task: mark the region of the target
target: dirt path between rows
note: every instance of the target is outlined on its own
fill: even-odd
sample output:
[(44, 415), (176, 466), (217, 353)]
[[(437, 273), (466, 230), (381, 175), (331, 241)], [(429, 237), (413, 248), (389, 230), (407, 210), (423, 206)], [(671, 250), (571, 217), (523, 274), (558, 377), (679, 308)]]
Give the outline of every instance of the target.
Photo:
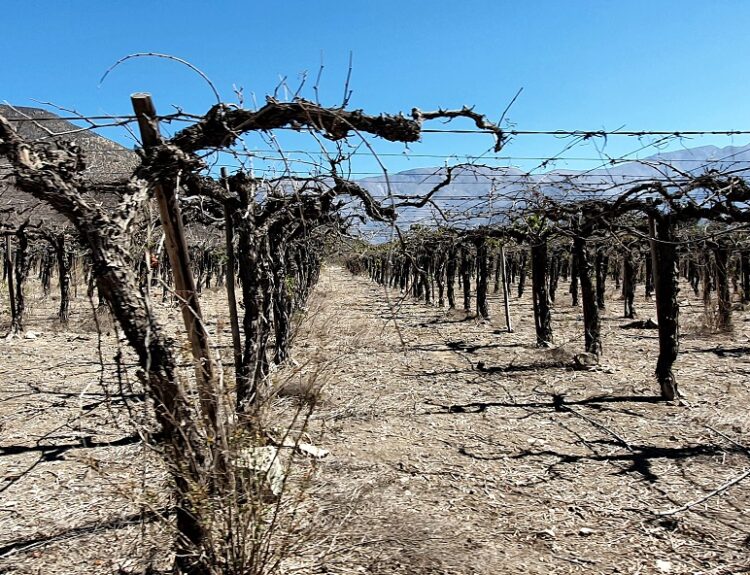
[[(318, 294), (328, 302), (295, 347), (298, 358), (311, 348), (342, 358), (338, 372), (330, 380), (315, 422), (326, 427), (325, 445), (334, 455), (321, 466), (321, 490), (334, 513), (349, 512), (345, 540), (356, 544), (328, 572), (352, 573), (355, 565), (372, 573), (736, 573), (750, 568), (748, 510), (750, 481), (685, 513), (662, 518), (653, 515), (698, 498), (749, 467), (750, 460), (738, 445), (749, 445), (750, 363), (746, 354), (711, 354), (718, 345), (742, 351), (748, 340), (747, 316), (740, 317), (732, 339), (685, 334), (677, 374), (687, 399), (684, 406), (655, 401), (656, 385), (652, 375), (658, 348), (654, 330), (620, 330), (620, 302), (613, 301), (605, 319), (604, 365), (593, 371), (576, 371), (559, 365), (570, 361), (566, 350), (581, 351), (582, 321), (565, 296), (554, 312), (556, 341), (567, 342), (560, 350), (535, 350), (530, 300), (512, 303), (517, 332), (507, 335), (498, 296), (491, 298), (492, 322), (481, 322), (384, 292), (382, 287), (333, 267), (324, 272)], [(684, 305), (683, 322), (689, 327), (700, 307)], [(653, 308), (640, 301), (643, 317), (653, 316)]]
[[(272, 373), (274, 383), (324, 384), (307, 432), (315, 443), (331, 452), (317, 463), (302, 461), (314, 473), (300, 506), (305, 518), (303, 557), (289, 559), (286, 567), (303, 566), (306, 573), (444, 574), (553, 573), (684, 573), (714, 575), (750, 571), (750, 479), (684, 512), (662, 517), (655, 515), (705, 496), (749, 467), (750, 435), (750, 313), (735, 312), (735, 330), (729, 335), (708, 334), (701, 327), (702, 304), (683, 289), (682, 349), (676, 373), (686, 400), (670, 403), (657, 402), (653, 370), (659, 348), (655, 331), (621, 329), (620, 302), (611, 296), (603, 322), (605, 354), (602, 365), (588, 372), (570, 369), (572, 354), (581, 350), (582, 320), (561, 288), (554, 313), (555, 350), (535, 349), (530, 296), (512, 300), (515, 334), (505, 333), (499, 297), (491, 296), (492, 321), (485, 322), (388, 293), (368, 280), (333, 266), (325, 267), (295, 341), (292, 364)], [(159, 527), (140, 516), (163, 505), (162, 472), (129, 423), (140, 405), (113, 396), (133, 373), (117, 373), (114, 357), (128, 366), (111, 325), (98, 338), (87, 300), (75, 300), (71, 326), (63, 331), (54, 325), (54, 298), (35, 298), (28, 323), (37, 338), (0, 342), (0, 471), (0, 573), (134, 573), (164, 551)], [(211, 290), (203, 299), (213, 340), (228, 351), (229, 341), (221, 290)], [(653, 303), (638, 298), (640, 318), (653, 317)], [(283, 397), (272, 406), (281, 413), (295, 398)], [(178, 322), (176, 311), (165, 306), (163, 313)]]

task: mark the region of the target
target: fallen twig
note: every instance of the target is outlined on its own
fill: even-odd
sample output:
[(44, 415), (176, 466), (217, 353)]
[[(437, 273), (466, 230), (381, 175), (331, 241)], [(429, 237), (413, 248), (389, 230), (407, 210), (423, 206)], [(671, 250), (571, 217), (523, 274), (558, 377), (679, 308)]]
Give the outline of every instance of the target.
[(747, 469), (741, 474), (726, 482), (716, 489), (696, 500), (679, 507), (660, 512), (656, 512), (656, 516), (670, 516), (690, 509), (695, 506), (700, 504), (717, 495), (718, 495), (750, 476), (750, 469)]

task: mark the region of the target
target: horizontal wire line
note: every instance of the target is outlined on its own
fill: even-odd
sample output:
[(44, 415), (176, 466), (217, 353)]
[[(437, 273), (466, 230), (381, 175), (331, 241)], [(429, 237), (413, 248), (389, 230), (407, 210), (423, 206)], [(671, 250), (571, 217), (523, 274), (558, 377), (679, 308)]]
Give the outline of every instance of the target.
[[(382, 157), (391, 157), (444, 159), (463, 158), (471, 160), (531, 161), (549, 160), (549, 157), (487, 155), (489, 154), (476, 155), (448, 153), (444, 154), (428, 153), (379, 152), (375, 155)], [(292, 161), (301, 161), (284, 157), (289, 154), (294, 154), (314, 156), (327, 156), (325, 152), (318, 150), (313, 151), (299, 150), (289, 150), (283, 149), (284, 156), (274, 156), (266, 159), (282, 161), (288, 159)], [(669, 161), (705, 163), (714, 163), (726, 160), (722, 158), (714, 159), (679, 158), (670, 158)], [(257, 149), (247, 152), (243, 152), (238, 155), (245, 157), (263, 154), (278, 153), (278, 150), (268, 149)], [(570, 157), (562, 156), (563, 161), (591, 161), (602, 162), (605, 158), (599, 157)], [(344, 153), (345, 157), (355, 156), (366, 157), (373, 157), (372, 153), (359, 151)], [(611, 158), (613, 162), (620, 163), (621, 159)], [(639, 160), (628, 159), (621, 162), (631, 162)], [(653, 153), (651, 157), (658, 155)], [(675, 152), (665, 152), (670, 154)]]
[[(725, 135), (729, 136), (738, 135), (750, 135), (750, 130), (632, 130), (628, 131), (620, 130), (611, 131), (603, 130), (517, 130), (505, 130), (504, 133), (511, 136), (526, 135), (579, 136), (590, 137), (598, 137), (621, 136), (633, 137), (654, 135), (659, 136), (668, 136)], [(46, 117), (5, 117), (9, 121), (57, 121), (120, 120), (137, 120), (135, 115), (99, 115), (97, 116), (63, 116), (50, 118)], [(421, 133), (472, 134), (495, 134), (492, 130), (472, 129), (443, 129), (423, 128)], [(199, 120), (191, 115), (183, 117), (166, 115), (155, 118), (161, 120), (194, 122)], [(281, 127), (277, 129), (296, 131), (301, 130), (291, 127)]]

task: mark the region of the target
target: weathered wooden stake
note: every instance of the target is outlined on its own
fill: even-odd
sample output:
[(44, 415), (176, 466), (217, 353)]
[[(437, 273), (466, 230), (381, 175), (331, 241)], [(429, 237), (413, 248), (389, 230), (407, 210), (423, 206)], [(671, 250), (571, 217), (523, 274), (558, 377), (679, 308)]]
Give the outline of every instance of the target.
[(506, 274), (506, 268), (505, 263), (506, 261), (504, 245), (501, 245), (500, 252), (500, 258), (497, 265), (501, 267), (501, 271), (503, 291), (504, 305), (506, 324), (508, 333), (512, 333), (513, 331), (509, 307), (509, 301), (508, 284)]
[[(242, 366), (242, 348), (240, 336), (238, 313), (235, 285), (235, 264), (234, 241), (234, 233), (231, 209), (228, 201), (224, 207), (226, 248), (227, 252), (226, 273), (226, 285), (232, 337), (235, 370), (236, 378), (240, 377)], [(222, 179), (228, 190), (227, 175), (226, 168), (221, 168)]]
[(11, 312), (12, 324), (12, 332), (16, 331), (18, 323), (16, 302), (15, 295), (15, 286), (14, 282), (15, 264), (13, 253), (13, 249), (12, 240), (10, 235), (5, 235), (5, 257), (7, 272), (7, 278), (9, 293), (9, 303)]
[[(213, 387), (216, 370), (208, 342), (208, 336), (203, 321), (194, 278), (190, 269), (190, 262), (180, 209), (176, 197), (176, 181), (164, 181), (154, 184), (154, 192), (159, 207), (160, 217), (166, 240), (166, 246), (174, 278), (175, 292), (179, 299), (184, 322), (191, 345), (192, 353), (196, 363), (196, 372), (199, 396), (210, 433), (218, 433), (217, 399)], [(150, 95), (145, 93), (136, 93), (131, 96), (132, 105), (137, 118), (144, 149), (154, 147), (160, 144), (162, 140), (159, 131), (156, 111)]]
[[(651, 256), (651, 279), (654, 291), (658, 292), (659, 286), (659, 274), (658, 255), (656, 241), (656, 227), (654, 215), (649, 214), (648, 218), (649, 230), (649, 241)], [(658, 306), (659, 304), (658, 299), (655, 303), (658, 312)]]

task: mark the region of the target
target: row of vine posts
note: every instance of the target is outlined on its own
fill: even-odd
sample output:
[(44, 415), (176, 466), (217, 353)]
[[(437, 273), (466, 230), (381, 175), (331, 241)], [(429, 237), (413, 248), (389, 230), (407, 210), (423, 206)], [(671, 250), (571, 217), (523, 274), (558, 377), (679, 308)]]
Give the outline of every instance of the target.
[[(490, 270), (494, 266), (496, 293), (501, 277), (513, 279), (518, 274), (518, 297), (523, 294), (528, 266), (530, 270), (536, 340), (537, 346), (546, 347), (553, 343), (551, 312), (560, 275), (569, 280), (573, 307), (582, 303), (585, 353), (598, 357), (603, 353), (600, 312), (605, 306), (604, 292), (608, 275), (613, 276), (622, 292), (624, 318), (634, 318), (638, 260), (644, 260), (642, 277), (646, 297), (655, 297), (660, 349), (655, 372), (662, 399), (674, 400), (679, 394), (673, 367), (679, 351), (679, 310), (680, 272), (697, 294), (702, 283), (704, 302), (710, 305), (712, 288), (717, 294), (717, 328), (728, 329), (731, 325), (731, 281), (745, 302), (750, 301), (750, 251), (740, 246), (733, 251), (730, 234), (744, 239), (743, 231), (733, 232), (729, 226), (750, 221), (744, 205), (750, 198), (750, 189), (742, 178), (708, 173), (687, 178), (673, 187), (657, 180), (640, 183), (605, 199), (593, 198), (568, 202), (547, 198), (526, 208), (523, 213), (509, 214), (506, 224), (465, 229), (446, 228), (435, 230), (418, 227), (397, 242), (372, 247), (368, 252), (353, 257), (346, 263), (355, 274), (366, 269), (372, 280), (431, 302), (437, 285), (437, 305), (443, 308), (445, 291), (449, 308), (456, 308), (455, 285), (457, 280), (463, 292), (463, 310), (472, 311), (471, 277), (476, 278), (476, 316), (489, 320), (487, 299)], [(512, 330), (508, 311), (510, 282), (503, 278), (502, 283), (507, 330)], [(695, 224), (713, 221), (715, 229), (698, 231)], [(709, 198), (690, 199), (689, 193), (710, 191)], [(505, 244), (518, 246), (515, 253), (505, 256)], [(494, 254), (489, 257), (488, 244)], [(635, 215), (646, 215), (645, 221)]]

